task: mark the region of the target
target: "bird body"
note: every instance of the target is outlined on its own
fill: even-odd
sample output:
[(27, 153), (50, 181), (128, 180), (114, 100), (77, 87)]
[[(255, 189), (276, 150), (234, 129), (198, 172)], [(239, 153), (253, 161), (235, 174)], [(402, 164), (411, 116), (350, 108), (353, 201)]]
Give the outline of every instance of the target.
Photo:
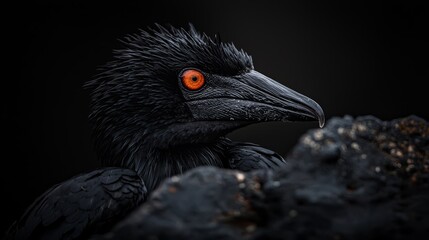
[(141, 203), (165, 178), (179, 174), (196, 167), (208, 165), (245, 171), (276, 168), (285, 164), (284, 158), (274, 152), (251, 143), (236, 143), (224, 137), (227, 133), (250, 124), (269, 121), (298, 121), (319, 120), (320, 125), (324, 124), (323, 111), (316, 102), (284, 86), (254, 70), (251, 57), (230, 43), (223, 43), (198, 32), (191, 26), (189, 30), (164, 27), (157, 25), (157, 29), (151, 29), (125, 38), (123, 49), (114, 52), (114, 60), (106, 65), (98, 76), (85, 86), (91, 91), (91, 107), (90, 120), (93, 126), (97, 155), (106, 167), (116, 167), (98, 170), (71, 179), (44, 193), (27, 211), (14, 227), (9, 236), (16, 239), (76, 239), (93, 234), (103, 232)]

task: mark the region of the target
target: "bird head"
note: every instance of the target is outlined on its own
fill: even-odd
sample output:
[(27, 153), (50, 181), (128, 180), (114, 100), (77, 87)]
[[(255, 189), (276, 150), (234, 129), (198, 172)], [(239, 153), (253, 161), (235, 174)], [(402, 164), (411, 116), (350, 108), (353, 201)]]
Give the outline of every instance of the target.
[(97, 145), (100, 152), (133, 152), (137, 148), (144, 145), (159, 148), (169, 148), (193, 143), (197, 144), (211, 141), (235, 129), (254, 123), (272, 121), (318, 121), (321, 127), (325, 122), (323, 110), (316, 102), (262, 74), (254, 69), (251, 57), (242, 50), (237, 49), (232, 43), (223, 43), (217, 38), (213, 39), (204, 34), (198, 33), (191, 25), (189, 29), (166, 28), (158, 25), (154, 28), (128, 36), (122, 41), (124, 48), (114, 52), (114, 60), (106, 65), (99, 76), (86, 85), (91, 89), (92, 110), (90, 117), (94, 126)]

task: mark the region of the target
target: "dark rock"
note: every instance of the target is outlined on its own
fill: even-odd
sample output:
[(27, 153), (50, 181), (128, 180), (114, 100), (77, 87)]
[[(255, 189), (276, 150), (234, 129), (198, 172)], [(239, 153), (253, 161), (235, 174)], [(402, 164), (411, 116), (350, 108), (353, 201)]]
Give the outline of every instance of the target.
[(429, 126), (427, 122), (415, 116), (406, 118), (387, 122), (383, 122), (373, 117), (362, 117), (355, 119), (348, 117), (331, 119), (324, 129), (313, 130), (303, 136), (288, 157), (289, 164), (284, 168), (274, 172), (261, 171), (246, 173), (209, 167), (197, 168), (181, 176), (169, 179), (152, 194), (151, 199), (129, 217), (100, 239), (360, 239), (429, 239)]

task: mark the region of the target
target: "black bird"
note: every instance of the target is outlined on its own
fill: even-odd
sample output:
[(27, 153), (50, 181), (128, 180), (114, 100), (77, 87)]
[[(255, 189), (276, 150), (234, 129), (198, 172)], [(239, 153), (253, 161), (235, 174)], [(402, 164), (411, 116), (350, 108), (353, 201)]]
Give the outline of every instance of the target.
[(217, 38), (213, 39), (196, 31), (191, 25), (189, 30), (157, 26), (156, 28), (130, 35), (123, 40), (124, 48), (114, 52), (114, 60), (106, 65), (98, 77), (86, 85), (91, 91), (92, 110), (90, 119), (94, 127), (94, 134), (98, 156), (107, 168), (75, 177), (50, 189), (32, 204), (20, 220), (10, 228), (9, 237), (19, 239), (69, 239), (86, 238), (92, 234), (104, 232), (145, 200), (147, 193), (151, 191), (164, 179), (202, 165), (209, 165), (245, 171), (266, 168), (275, 168), (285, 164), (284, 159), (274, 152), (254, 144), (233, 142), (223, 136), (236, 129), (259, 122), (274, 121), (300, 121), (317, 120), (322, 127), (325, 121), (322, 109), (315, 101), (284, 86), (254, 70), (251, 57), (242, 50), (238, 50), (232, 43), (223, 43)]

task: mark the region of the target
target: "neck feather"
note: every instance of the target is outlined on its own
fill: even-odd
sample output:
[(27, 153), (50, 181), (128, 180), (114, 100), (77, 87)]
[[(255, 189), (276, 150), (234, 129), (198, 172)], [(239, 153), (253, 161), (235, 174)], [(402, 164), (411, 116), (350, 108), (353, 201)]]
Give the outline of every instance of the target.
[(128, 155), (126, 159), (119, 162), (105, 162), (105, 164), (111, 166), (111, 165), (133, 169), (141, 176), (145, 183), (148, 190), (151, 191), (164, 179), (175, 175), (181, 174), (190, 169), (200, 166), (216, 166), (222, 168), (231, 168), (226, 154), (228, 149), (231, 144), (231, 140), (221, 137), (214, 141), (202, 144), (190, 144), (167, 148), (159, 148), (153, 145), (144, 145), (139, 147), (132, 153)]

